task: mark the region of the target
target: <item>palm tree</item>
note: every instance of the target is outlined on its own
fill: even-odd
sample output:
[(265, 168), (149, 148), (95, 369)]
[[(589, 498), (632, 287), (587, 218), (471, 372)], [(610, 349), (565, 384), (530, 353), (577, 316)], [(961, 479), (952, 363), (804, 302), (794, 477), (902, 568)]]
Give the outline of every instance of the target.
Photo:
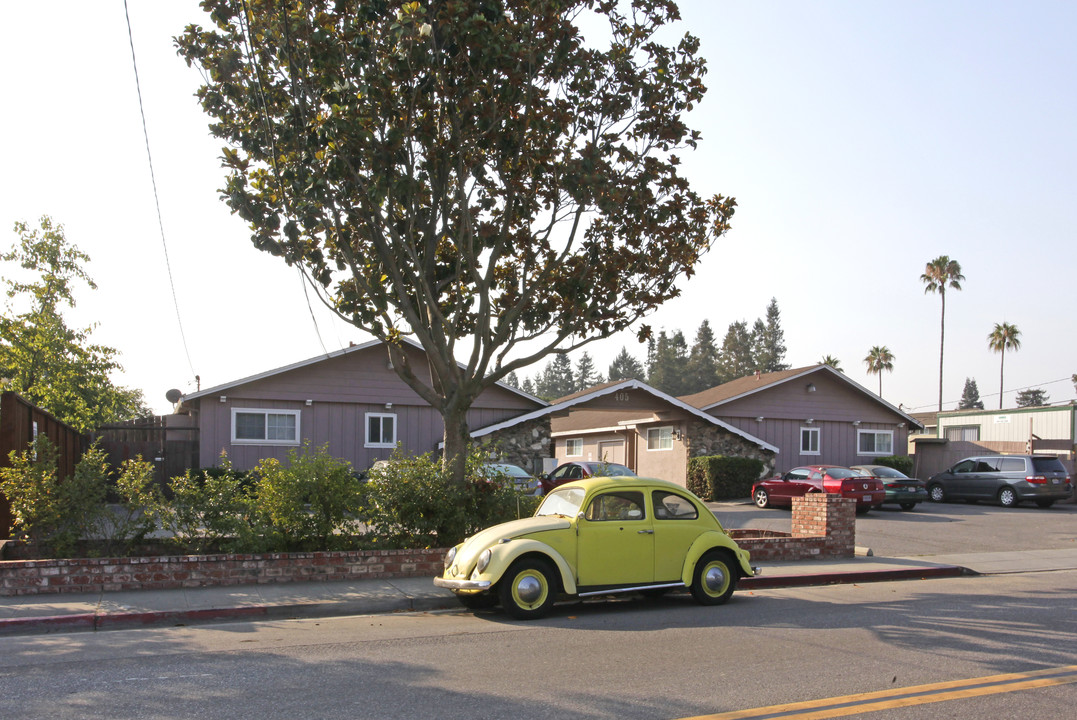
[(925, 271), (920, 280), (925, 283), (925, 292), (939, 293), (942, 303), (940, 342), (939, 387), (939, 395), (938, 410), (942, 412), (943, 392), (943, 370), (945, 327), (945, 294), (947, 287), (957, 290), (961, 289), (960, 282), (964, 280), (959, 263), (943, 255), (926, 264)]
[(870, 349), (868, 357), (864, 358), (869, 374), (875, 374), (879, 376), (879, 396), (882, 397), (882, 371), (893, 372), (893, 366), (894, 356), (886, 346), (875, 346)]
[(992, 350), (1001, 353), (1000, 368), (1000, 392), (999, 409), (1003, 408), (1004, 370), (1004, 358), (1006, 349), (1015, 350), (1020, 349), (1019, 330), (1015, 325), (1003, 322), (995, 324), (993, 331), (988, 335), (989, 346)]
[(840, 360), (830, 355), (826, 355), (820, 360), (820, 364), (827, 365), (840, 372), (844, 372), (840, 366)]

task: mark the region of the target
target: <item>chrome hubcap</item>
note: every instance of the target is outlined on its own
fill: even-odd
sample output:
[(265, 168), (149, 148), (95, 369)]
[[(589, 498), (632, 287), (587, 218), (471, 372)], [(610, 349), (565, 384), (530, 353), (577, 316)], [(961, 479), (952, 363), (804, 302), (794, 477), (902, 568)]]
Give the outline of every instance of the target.
[(724, 588), (726, 581), (726, 575), (722, 566), (710, 566), (707, 570), (704, 577), (704, 583), (708, 590), (714, 593), (718, 593)]
[(542, 593), (542, 585), (536, 577), (528, 575), (519, 579), (516, 586), (516, 594), (519, 599), (526, 603), (533, 603), (541, 597)]

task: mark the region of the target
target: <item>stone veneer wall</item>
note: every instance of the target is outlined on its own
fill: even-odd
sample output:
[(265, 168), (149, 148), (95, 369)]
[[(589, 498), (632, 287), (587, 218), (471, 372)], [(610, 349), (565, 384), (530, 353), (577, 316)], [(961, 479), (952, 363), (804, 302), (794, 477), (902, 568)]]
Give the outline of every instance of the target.
[(554, 457), (551, 439), (550, 418), (546, 417), (513, 425), (483, 438), (484, 443), (491, 444), (497, 448), (499, 459), (506, 463), (515, 464), (537, 475), (542, 471), (542, 458)]
[[(434, 577), (442, 571), (443, 549), (250, 554), (11, 561), (0, 561), (0, 596), (70, 593), (319, 581), (346, 581), (398, 577)], [(794, 499), (792, 533), (786, 536), (748, 531), (730, 531), (740, 547), (750, 551), (753, 563), (844, 557), (855, 555), (855, 502), (829, 493), (817, 493)]]
[(715, 425), (694, 420), (689, 422), (687, 430), (689, 457), (715, 456), (744, 457), (758, 459), (764, 464), (764, 477), (772, 475), (776, 461), (774, 453), (763, 449), (738, 435)]

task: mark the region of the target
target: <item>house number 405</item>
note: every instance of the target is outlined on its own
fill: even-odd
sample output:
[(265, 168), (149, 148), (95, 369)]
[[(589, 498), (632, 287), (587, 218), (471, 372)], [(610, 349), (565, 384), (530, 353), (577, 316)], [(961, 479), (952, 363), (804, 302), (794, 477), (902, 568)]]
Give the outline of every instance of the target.
[(619, 392), (615, 394), (615, 400), (619, 402), (629, 402), (629, 393), (625, 392)]

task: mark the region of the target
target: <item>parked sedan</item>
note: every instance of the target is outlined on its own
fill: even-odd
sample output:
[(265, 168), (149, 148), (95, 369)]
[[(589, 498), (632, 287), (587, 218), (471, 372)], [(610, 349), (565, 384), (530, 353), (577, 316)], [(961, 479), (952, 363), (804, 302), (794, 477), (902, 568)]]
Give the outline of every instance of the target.
[(752, 489), (753, 502), (759, 507), (780, 506), (791, 507), (793, 497), (800, 497), (813, 492), (830, 492), (855, 500), (857, 512), (865, 512), (885, 501), (885, 492), (882, 481), (873, 477), (863, 477), (850, 468), (825, 465), (814, 465), (795, 468), (782, 475), (756, 482)]
[(519, 620), (545, 616), (559, 596), (576, 598), (624, 592), (660, 593), (671, 589), (689, 589), (695, 600), (704, 605), (724, 604), (732, 595), (739, 578), (756, 574), (747, 551), (740, 548), (700, 499), (683, 487), (667, 481), (635, 477), (603, 478), (570, 481), (547, 495), (534, 516), (486, 528), (446, 553), (443, 573), (434, 579), (435, 586), (451, 589), (464, 606), (473, 609), (501, 604), (504, 611)]
[(914, 478), (910, 478), (903, 473), (891, 467), (880, 465), (858, 465), (849, 468), (863, 475), (877, 478), (882, 481), (885, 491), (885, 499), (882, 504), (898, 504), (902, 510), (908, 511), (913, 509), (917, 503), (929, 500), (925, 482)]
[(616, 463), (589, 461), (575, 461), (562, 464), (553, 471), (541, 478), (543, 492), (547, 493), (559, 486), (569, 481), (598, 476), (607, 477), (636, 477), (636, 473), (626, 466)]
[(491, 480), (500, 480), (511, 486), (519, 492), (530, 495), (541, 495), (541, 486), (538, 478), (517, 465), (505, 463), (487, 463), (483, 469), (485, 476)]

